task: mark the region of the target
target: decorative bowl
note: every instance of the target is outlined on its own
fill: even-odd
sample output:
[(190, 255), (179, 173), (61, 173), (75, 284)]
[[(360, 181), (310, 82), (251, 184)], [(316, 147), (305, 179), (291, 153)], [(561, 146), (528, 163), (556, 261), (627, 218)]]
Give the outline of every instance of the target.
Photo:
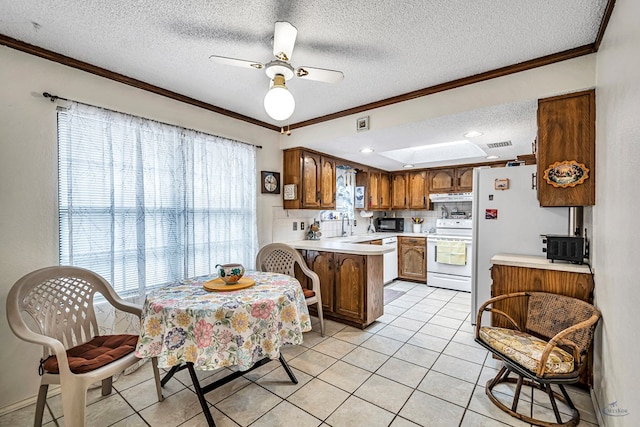
[(220, 264), (216, 265), (218, 272), (219, 277), (228, 285), (235, 284), (241, 279), (245, 272), (244, 267), (240, 264)]

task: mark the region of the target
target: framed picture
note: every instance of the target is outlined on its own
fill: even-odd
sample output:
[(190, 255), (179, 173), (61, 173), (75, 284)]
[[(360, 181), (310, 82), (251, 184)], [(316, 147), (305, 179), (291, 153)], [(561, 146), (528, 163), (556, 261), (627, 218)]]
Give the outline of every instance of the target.
[(364, 131), (369, 130), (369, 116), (365, 116), (367, 117), (358, 118), (357, 121), (357, 131)]
[(272, 194), (280, 194), (280, 172), (261, 171), (261, 193)]
[(355, 208), (358, 209), (364, 209), (365, 186), (356, 186), (355, 189), (355, 197), (354, 195), (355, 203)]
[(507, 178), (500, 179), (496, 178), (494, 181), (494, 189), (497, 190), (507, 190), (509, 187), (509, 179)]

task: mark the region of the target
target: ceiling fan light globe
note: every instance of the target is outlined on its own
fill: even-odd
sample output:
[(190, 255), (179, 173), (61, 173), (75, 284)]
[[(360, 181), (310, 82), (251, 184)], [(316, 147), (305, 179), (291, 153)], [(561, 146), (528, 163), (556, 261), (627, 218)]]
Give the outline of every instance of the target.
[(274, 86), (266, 93), (264, 100), (264, 108), (268, 115), (275, 120), (280, 120), (280, 121), (288, 119), (293, 113), (295, 108), (295, 100), (292, 94), (286, 87)]

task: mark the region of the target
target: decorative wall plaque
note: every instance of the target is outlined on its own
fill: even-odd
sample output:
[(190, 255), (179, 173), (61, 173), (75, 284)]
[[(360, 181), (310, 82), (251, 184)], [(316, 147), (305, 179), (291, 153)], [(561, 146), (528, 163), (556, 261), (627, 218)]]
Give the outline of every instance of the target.
[(570, 161), (556, 162), (549, 166), (544, 172), (544, 177), (549, 184), (558, 188), (575, 187), (575, 186), (583, 183), (589, 176), (589, 170), (585, 165), (574, 160), (570, 160)]

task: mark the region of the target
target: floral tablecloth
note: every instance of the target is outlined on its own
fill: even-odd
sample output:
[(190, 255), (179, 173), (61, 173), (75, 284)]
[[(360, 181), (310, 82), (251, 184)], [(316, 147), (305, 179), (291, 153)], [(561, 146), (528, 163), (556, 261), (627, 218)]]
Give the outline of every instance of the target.
[(301, 286), (296, 279), (286, 275), (266, 272), (247, 272), (244, 276), (256, 280), (256, 285), (246, 289), (227, 292), (211, 292), (203, 289), (203, 283), (218, 276), (214, 275), (184, 280), (164, 287), (148, 295), (142, 311), (140, 334), (135, 354), (141, 358), (157, 356), (159, 367), (167, 368), (191, 361), (196, 369), (211, 370), (234, 365), (240, 370), (247, 370), (256, 362), (266, 357), (273, 359), (278, 358), (281, 346), (302, 344), (304, 332), (311, 330), (311, 323)]

